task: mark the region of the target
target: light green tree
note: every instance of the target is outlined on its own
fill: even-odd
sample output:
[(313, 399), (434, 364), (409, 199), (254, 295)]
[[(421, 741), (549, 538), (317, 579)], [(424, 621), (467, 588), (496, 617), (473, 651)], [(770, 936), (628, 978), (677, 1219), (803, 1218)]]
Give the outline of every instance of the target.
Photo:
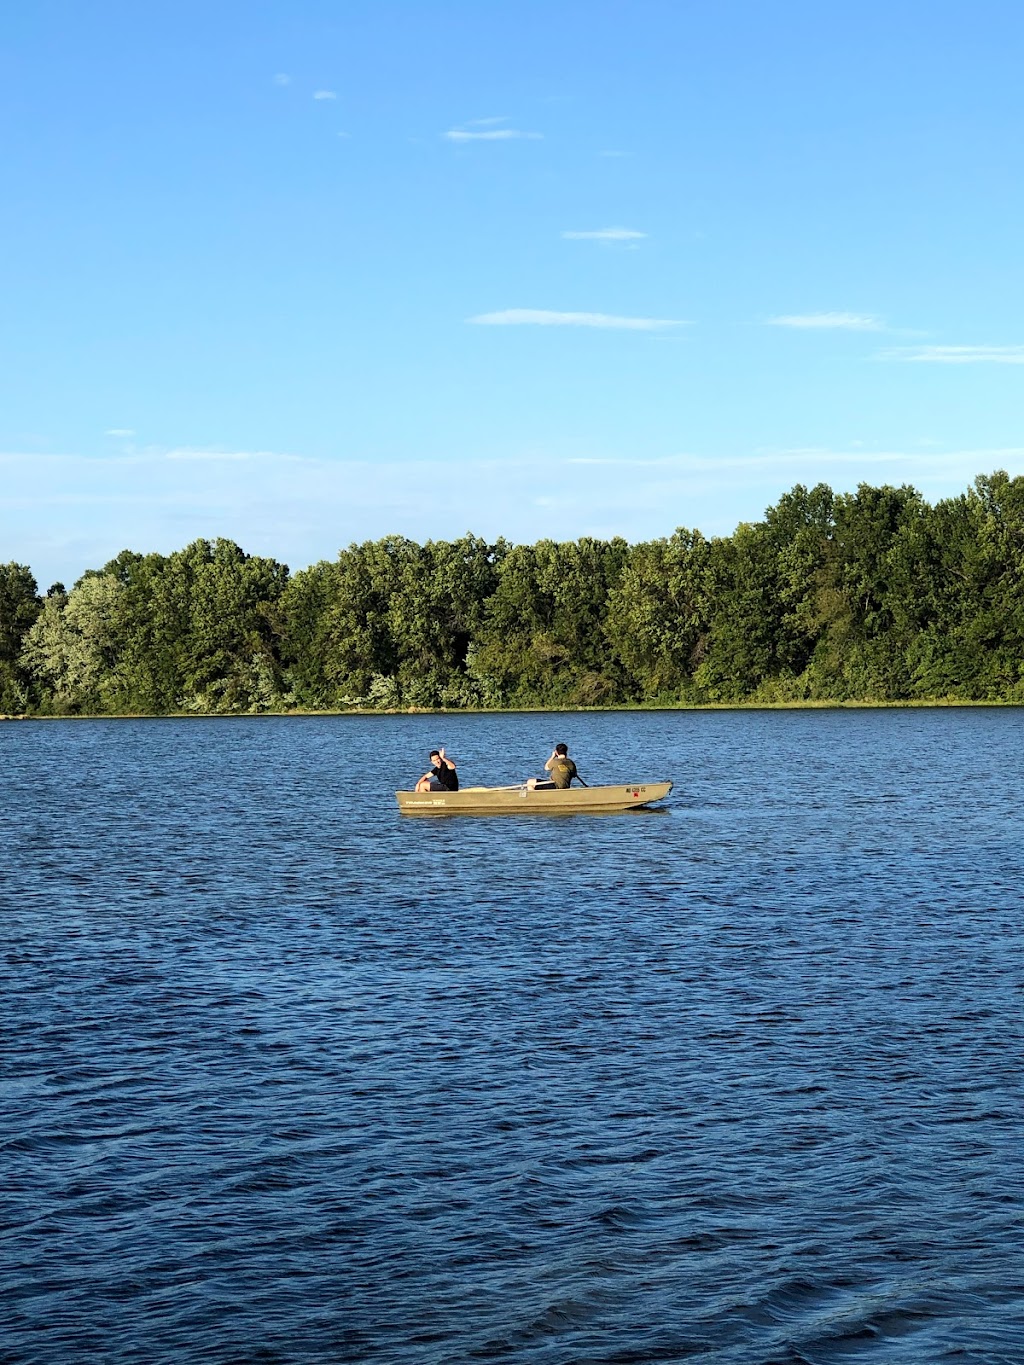
[(53, 593), (46, 598), (38, 617), (26, 636), (21, 660), (34, 679), (49, 693), (60, 710), (93, 712), (106, 710), (108, 700), (118, 691), (115, 623), (121, 586), (113, 575), (90, 573), (83, 577), (69, 594)]

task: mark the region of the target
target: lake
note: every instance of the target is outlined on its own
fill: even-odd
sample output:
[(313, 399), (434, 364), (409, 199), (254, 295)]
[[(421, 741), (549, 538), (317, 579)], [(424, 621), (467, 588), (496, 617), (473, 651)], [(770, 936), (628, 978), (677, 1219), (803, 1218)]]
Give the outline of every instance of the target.
[[(0, 726), (2, 813), (0, 1011), (0, 1359), (4, 1362), (442, 1362), (508, 1359), (538, 1365), (699, 1361), (711, 1364), (1019, 1362), (1024, 1358), (1024, 1207), (1021, 1154), (1024, 1083), (1024, 712), (1012, 708), (322, 717), (25, 722)], [(429, 747), (445, 743), (465, 785), (516, 781), (538, 772), (556, 740), (565, 740), (588, 782), (674, 780), (665, 810), (590, 817), (400, 818), (392, 792), (425, 772)]]

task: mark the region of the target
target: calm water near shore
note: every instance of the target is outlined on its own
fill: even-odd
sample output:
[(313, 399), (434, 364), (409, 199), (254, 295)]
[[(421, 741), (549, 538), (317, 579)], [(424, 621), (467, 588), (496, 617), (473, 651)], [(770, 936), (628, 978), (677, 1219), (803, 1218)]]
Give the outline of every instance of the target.
[[(1024, 818), (1024, 710), (671, 712), (30, 722), (0, 727), (0, 1027), (0, 1362), (450, 1362), (497, 1359), (552, 1365), (694, 1361), (718, 1365), (1024, 1361)], [(424, 772), (431, 744), (446, 743), (464, 784), (510, 782), (539, 771), (554, 741), (565, 739), (589, 782), (671, 778), (677, 786), (664, 811), (599, 817), (401, 820), (392, 793)]]

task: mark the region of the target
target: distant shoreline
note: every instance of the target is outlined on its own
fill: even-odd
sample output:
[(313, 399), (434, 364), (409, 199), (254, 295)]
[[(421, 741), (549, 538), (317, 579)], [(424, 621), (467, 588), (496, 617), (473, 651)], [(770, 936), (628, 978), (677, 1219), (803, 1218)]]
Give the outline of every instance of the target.
[(874, 709), (1021, 709), (1023, 702), (1005, 700), (972, 700), (938, 698), (895, 700), (814, 700), (771, 702), (740, 702), (657, 704), (640, 703), (603, 706), (549, 706), (490, 708), (424, 708), (416, 707), (381, 709), (366, 708), (314, 709), (293, 708), (281, 710), (222, 712), (102, 713), (56, 714), (30, 713), (0, 715), (0, 722), (12, 721), (179, 720), (227, 720), (302, 717), (458, 716), (462, 715), (573, 714), (659, 712), (867, 710)]
[(88, 570), (69, 591), (58, 583), (43, 597), (28, 565), (1, 565), (0, 700), (4, 714), (94, 716), (93, 704), (118, 715), (495, 713), (550, 710), (541, 699), (562, 698), (554, 711), (793, 710), (1024, 704), (1024, 649), (1018, 591), (1024, 563), (1024, 478), (998, 471), (977, 477), (963, 494), (932, 505), (911, 486), (859, 486), (855, 495), (797, 485), (756, 521), (720, 538), (679, 527), (670, 537), (630, 545), (620, 537), (522, 545), (474, 536), (420, 544), (398, 535), (361, 543), (294, 575), (281, 561), (247, 553), (232, 540), (201, 538), (169, 555), (123, 551), (100, 570)]

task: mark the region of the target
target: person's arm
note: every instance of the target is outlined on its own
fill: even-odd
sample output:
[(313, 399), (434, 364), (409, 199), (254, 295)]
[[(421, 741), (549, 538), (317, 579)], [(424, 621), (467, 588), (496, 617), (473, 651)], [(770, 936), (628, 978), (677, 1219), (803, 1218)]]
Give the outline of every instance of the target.
[(456, 770), (456, 763), (446, 755), (443, 746), (438, 752), (442, 763), (451, 770)]
[(545, 762), (544, 766), (545, 772), (550, 772), (555, 760), (558, 755), (553, 752), (550, 758)]

